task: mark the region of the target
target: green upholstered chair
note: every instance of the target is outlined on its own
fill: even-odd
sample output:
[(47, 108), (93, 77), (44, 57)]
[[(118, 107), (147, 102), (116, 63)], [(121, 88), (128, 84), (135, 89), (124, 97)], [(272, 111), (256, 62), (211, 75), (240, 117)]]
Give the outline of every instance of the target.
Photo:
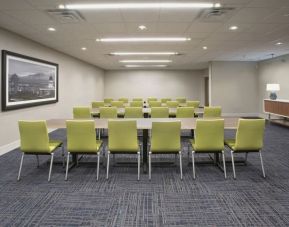
[(110, 105), (113, 100), (113, 98), (104, 98), (104, 101), (105, 105)]
[(130, 107), (143, 107), (143, 102), (141, 101), (134, 101), (130, 102)]
[(206, 118), (210, 118), (210, 117), (212, 118), (221, 117), (221, 114), (222, 110), (220, 106), (217, 106), (213, 107), (204, 107), (204, 112), (203, 117)]
[(224, 120), (222, 119), (211, 120), (209, 119), (198, 119), (197, 121), (196, 119), (195, 139), (191, 140), (192, 150), (192, 158), (193, 176), (194, 180), (195, 178), (195, 153), (220, 153), (222, 154), (224, 174), (226, 180), (226, 169), (224, 149)]
[(135, 154), (137, 155), (138, 165), (138, 181), (140, 177), (140, 150), (138, 142), (137, 133), (137, 124), (135, 120), (120, 121), (116, 121), (110, 120), (108, 123), (108, 141), (107, 164), (107, 174), (106, 178), (108, 179), (109, 170), (110, 154)]
[(172, 108), (177, 108), (179, 106), (179, 102), (177, 101), (168, 101), (166, 102), (167, 106), (167, 107)]
[(147, 100), (148, 104), (150, 101), (158, 101), (158, 99), (153, 97), (149, 97)]
[(143, 118), (144, 116), (143, 117), (143, 112), (142, 107), (125, 107), (125, 112), (124, 117), (127, 118)]
[(161, 107), (162, 105), (163, 104), (159, 101), (150, 101), (149, 104), (150, 107)]
[(200, 102), (201, 101), (186, 101), (187, 107), (190, 107), (199, 108)]
[[(54, 153), (56, 149), (62, 147), (62, 153), (63, 159), (64, 157), (64, 149), (62, 141), (54, 140), (49, 139), (46, 121), (19, 121), (18, 123), (20, 135), (20, 148), (22, 155), (17, 180), (20, 181), (21, 172), (23, 163), (24, 155), (36, 155), (37, 163), (38, 168), (39, 166), (39, 160), (38, 155), (50, 155), (51, 157), (49, 172), (48, 179), (50, 182), (52, 169)], [(63, 160), (64, 165), (64, 159)]]
[(101, 107), (100, 110), (100, 118), (117, 118), (117, 108), (115, 107)]
[(133, 98), (132, 101), (139, 101), (143, 102), (143, 99), (141, 98)]
[(246, 155), (246, 161), (248, 153), (255, 152), (259, 152), (262, 170), (263, 175), (264, 179), (266, 177), (264, 168), (263, 163), (262, 155), (261, 151), (263, 147), (263, 141), (265, 126), (265, 119), (239, 119), (238, 126), (235, 139), (225, 140), (225, 144), (230, 148), (231, 152), (231, 156), (233, 169), (233, 175), (235, 180), (236, 177), (234, 159), (234, 153), (245, 153)]
[(179, 118), (194, 118), (194, 107), (178, 107), (176, 113), (176, 117)]
[(98, 108), (106, 106), (105, 105), (104, 101), (93, 101), (91, 105), (92, 105), (92, 108)]
[(127, 98), (119, 98), (118, 101), (122, 101), (124, 103), (128, 103), (129, 101), (129, 99)]
[(162, 104), (166, 104), (168, 102), (166, 101), (171, 101), (171, 98), (162, 98), (161, 100)]
[(178, 101), (178, 103), (180, 103), (185, 104), (186, 102), (186, 98), (184, 97), (178, 97), (177, 96), (176, 101)]
[(175, 121), (173, 122), (152, 122), (151, 139), (150, 149), (149, 154), (149, 179), (151, 179), (151, 158), (152, 154), (179, 154), (179, 161), (181, 178), (182, 180), (182, 159), (181, 136), (181, 122), (179, 121)]
[(76, 119), (87, 119), (91, 118), (91, 109), (88, 107), (74, 107), (73, 110), (73, 118)]
[(112, 101), (111, 104), (112, 107), (123, 108), (124, 108), (124, 102), (122, 101)]
[(151, 118), (168, 118), (169, 116), (169, 108), (167, 107), (152, 107), (151, 110)]
[(93, 120), (67, 120), (66, 122), (67, 134), (67, 150), (68, 152), (67, 157), (66, 172), (65, 179), (66, 181), (68, 176), (69, 158), (70, 154), (78, 154), (93, 155), (97, 155), (97, 181), (99, 177), (99, 167), (100, 153), (100, 149), (102, 146), (102, 141), (100, 140), (96, 140), (95, 123)]

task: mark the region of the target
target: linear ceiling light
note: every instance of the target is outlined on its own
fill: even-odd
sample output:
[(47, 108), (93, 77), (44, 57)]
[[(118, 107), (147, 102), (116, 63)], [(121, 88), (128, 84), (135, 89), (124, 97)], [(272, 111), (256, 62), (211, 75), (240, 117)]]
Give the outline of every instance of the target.
[(131, 38), (104, 38), (96, 39), (97, 42), (183, 42), (191, 40), (190, 38), (180, 37), (144, 37), (140, 38), (135, 37)]
[(128, 56), (141, 55), (145, 55), (147, 56), (154, 55), (152, 56), (157, 55), (179, 55), (179, 53), (175, 52), (114, 52), (110, 53), (110, 55), (117, 56)]
[(154, 68), (154, 67), (159, 68), (166, 67), (169, 65), (126, 65), (123, 67), (130, 68), (143, 68), (147, 67)]
[(178, 9), (178, 8), (182, 9), (182, 8), (186, 9), (203, 8), (217, 8), (221, 7), (221, 3), (179, 3), (175, 2), (177, 3), (112, 3), (104, 4), (106, 3), (92, 4), (73, 4), (59, 5), (60, 10), (61, 9), (78, 9), (78, 10), (82, 9), (89, 10), (114, 9), (154, 9), (165, 8)]
[(121, 60), (118, 62), (125, 63), (168, 63), (173, 61), (171, 60)]

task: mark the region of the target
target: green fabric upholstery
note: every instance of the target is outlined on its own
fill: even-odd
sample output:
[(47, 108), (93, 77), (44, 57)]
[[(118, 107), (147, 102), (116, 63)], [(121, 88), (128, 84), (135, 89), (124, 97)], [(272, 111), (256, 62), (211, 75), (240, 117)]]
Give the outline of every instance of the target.
[(89, 107), (74, 107), (73, 110), (73, 118), (76, 119), (84, 119), (91, 118), (91, 111)]
[(149, 104), (150, 101), (158, 101), (158, 99), (153, 97), (149, 97), (147, 100)]
[(196, 152), (200, 152), (205, 151), (205, 152), (212, 151), (222, 151), (224, 148), (224, 120), (222, 119), (213, 120), (203, 119), (197, 119), (196, 122), (195, 136), (195, 140), (191, 140), (192, 146), (194, 151)]
[(176, 121), (174, 122), (152, 122), (151, 141), (151, 151), (152, 153), (157, 152), (179, 152), (181, 149), (181, 139), (180, 141), (181, 133), (181, 123), (180, 121)]
[(141, 101), (134, 101), (130, 102), (130, 107), (143, 107), (143, 102)]
[(104, 101), (95, 101), (93, 102), (92, 103), (92, 108), (99, 108), (105, 106), (105, 105)]
[(166, 101), (171, 101), (171, 98), (162, 98), (161, 101), (162, 103), (166, 104), (168, 102)]
[(112, 107), (123, 108), (124, 107), (124, 103), (121, 101), (112, 101), (111, 104)]
[(186, 103), (188, 107), (191, 107), (198, 108), (200, 104), (200, 101), (187, 101)]
[(141, 98), (133, 98), (132, 101), (139, 101), (143, 102), (143, 99)]
[(168, 118), (169, 116), (169, 108), (167, 107), (152, 107), (151, 110), (151, 117), (154, 118)]
[(150, 107), (161, 107), (162, 105), (163, 104), (159, 101), (150, 101), (149, 104)]
[(104, 103), (106, 104), (110, 104), (113, 100), (113, 98), (104, 98)]
[(193, 118), (194, 116), (194, 107), (179, 107), (177, 108), (176, 117), (179, 118)]
[(95, 123), (93, 120), (67, 120), (66, 122), (67, 134), (67, 150), (72, 153), (95, 153), (99, 152), (99, 148), (101, 147), (102, 141), (100, 140), (96, 140)]
[(204, 113), (203, 117), (205, 118), (210, 117), (221, 117), (221, 114), (222, 110), (220, 106), (217, 106), (213, 107), (204, 107)]
[(128, 103), (129, 101), (129, 99), (127, 98), (119, 98), (118, 101), (122, 101), (124, 103)]
[(127, 118), (143, 118), (143, 114), (142, 107), (125, 107), (125, 112), (124, 117)]
[(49, 141), (48, 131), (47, 128), (46, 121), (20, 121), (18, 122), (19, 128), (21, 145), (20, 146), (21, 151), (25, 153), (52, 153), (54, 150), (62, 145), (62, 141), (53, 140)]
[(176, 102), (177, 101), (180, 103), (186, 103), (186, 98), (184, 97), (180, 97), (176, 98)]
[(138, 147), (137, 130), (137, 126), (136, 121), (129, 121), (131, 120), (123, 121), (116, 121), (110, 120), (108, 123), (108, 150), (111, 152), (138, 152), (139, 148)]
[(172, 108), (177, 108), (179, 106), (179, 102), (177, 101), (168, 101), (166, 102), (167, 106), (167, 107)]
[(252, 151), (256, 150), (257, 151), (263, 148), (263, 141), (265, 125), (265, 119), (239, 119), (238, 126), (236, 134), (236, 140), (225, 140), (225, 144), (229, 146), (230, 148), (236, 152), (241, 151)]
[(100, 118), (117, 118), (117, 108), (115, 107), (101, 107), (100, 110)]

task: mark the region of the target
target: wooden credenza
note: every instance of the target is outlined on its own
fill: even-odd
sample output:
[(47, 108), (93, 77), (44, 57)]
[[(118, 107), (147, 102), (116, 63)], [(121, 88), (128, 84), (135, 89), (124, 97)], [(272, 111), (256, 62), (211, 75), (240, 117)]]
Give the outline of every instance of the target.
[(273, 122), (284, 125), (289, 126), (289, 122), (287, 118), (289, 118), (289, 100), (275, 100), (265, 99), (264, 102), (264, 112), (268, 114), (269, 114), (269, 120), (273, 120), (271, 119), (271, 115), (276, 115), (283, 118), (284, 119), (275, 119), (271, 122)]

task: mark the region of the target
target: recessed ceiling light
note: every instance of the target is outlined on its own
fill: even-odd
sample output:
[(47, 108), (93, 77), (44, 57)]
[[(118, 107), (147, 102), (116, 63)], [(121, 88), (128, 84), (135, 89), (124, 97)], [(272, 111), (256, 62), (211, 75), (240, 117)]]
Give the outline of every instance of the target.
[(80, 48), (84, 51), (88, 49), (85, 47)]
[(282, 42), (278, 42), (274, 45), (283, 45), (283, 43)]
[(214, 7), (216, 8), (220, 8), (221, 6), (221, 4), (219, 3), (215, 3)]
[(146, 56), (153, 55), (177, 55), (180, 53), (174, 52), (112, 52), (114, 53), (110, 53), (110, 55), (119, 56), (123, 56), (138, 55), (148, 55)]
[(169, 65), (126, 65), (123, 67), (130, 68), (146, 68), (144, 67), (148, 68), (146, 67), (152, 68), (156, 67), (157, 68), (167, 67)]
[(180, 37), (151, 37), (139, 38), (133, 37), (135, 38), (104, 38), (96, 39), (97, 42), (183, 42), (192, 40), (190, 38)]
[(207, 46), (203, 46), (203, 49), (206, 50), (209, 48)]
[(52, 27), (50, 27), (49, 26), (48, 31), (56, 31), (56, 29)]
[(173, 61), (171, 60), (121, 60), (118, 62), (125, 63), (168, 63)]
[(228, 29), (233, 30), (237, 30), (238, 28), (238, 26), (232, 26)]
[(93, 10), (99, 9), (97, 10), (104, 9), (145, 9), (166, 8), (170, 8), (174, 9), (181, 8), (209, 8), (218, 7), (219, 3), (213, 4), (215, 3), (179, 3), (165, 2), (163, 3), (110, 3), (104, 4), (106, 3), (86, 4), (75, 4), (59, 5), (59, 8), (64, 9), (62, 8), (69, 9), (82, 9)]
[(146, 30), (148, 28), (144, 25), (141, 25), (137, 27), (141, 30)]

